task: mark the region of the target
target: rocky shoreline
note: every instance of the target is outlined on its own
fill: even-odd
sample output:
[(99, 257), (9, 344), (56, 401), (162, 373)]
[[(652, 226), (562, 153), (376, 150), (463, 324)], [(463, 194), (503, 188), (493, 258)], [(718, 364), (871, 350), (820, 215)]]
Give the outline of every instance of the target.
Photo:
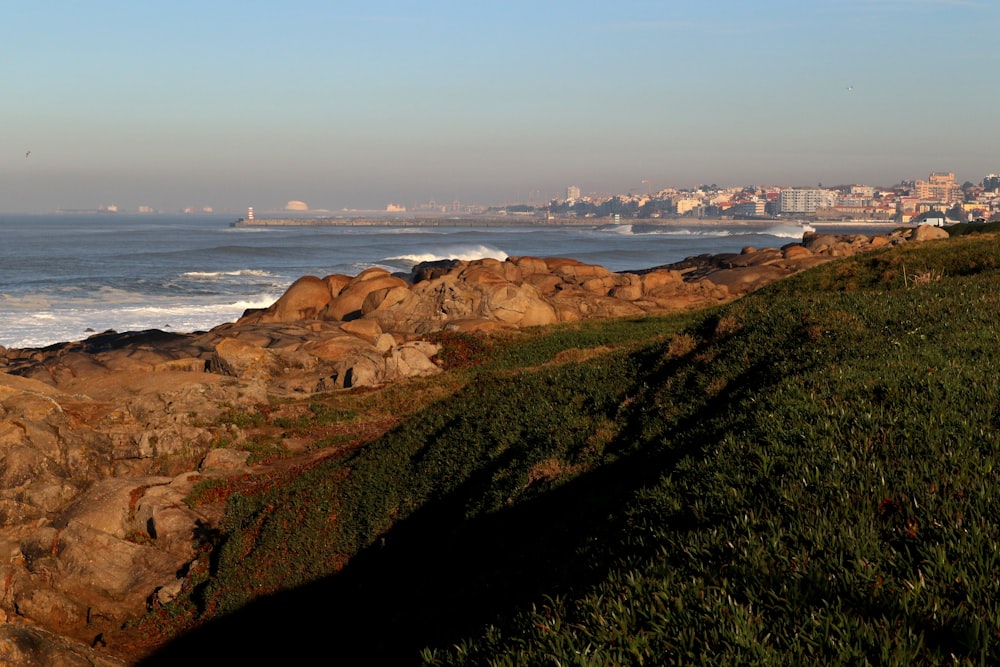
[(682, 311), (725, 303), (779, 279), (832, 260), (895, 244), (946, 237), (942, 229), (920, 226), (876, 236), (841, 236), (807, 233), (801, 242), (774, 249), (745, 248), (741, 253), (693, 257), (673, 264), (623, 274), (568, 259), (523, 257), (423, 264), (406, 277), (371, 268), (356, 276), (302, 277), (274, 304), (207, 332), (180, 334), (157, 331), (98, 334), (87, 339), (39, 349), (0, 349), (0, 546), (7, 557), (0, 562), (5, 587), (0, 600), (0, 646), (13, 661), (24, 650), (24, 664), (127, 665), (109, 638), (127, 622), (179, 594), (195, 559), (196, 537), (220, 520), (222, 504), (189, 507), (184, 501), (198, 483), (210, 478), (254, 474), (247, 452), (220, 442), (239, 443), (244, 434), (234, 424), (220, 425), (218, 418), (226, 409), (252, 411), (272, 398), (307, 397), (314, 393), (376, 386), (440, 372), (431, 336), (437, 332), (474, 333), (610, 317), (629, 317)]

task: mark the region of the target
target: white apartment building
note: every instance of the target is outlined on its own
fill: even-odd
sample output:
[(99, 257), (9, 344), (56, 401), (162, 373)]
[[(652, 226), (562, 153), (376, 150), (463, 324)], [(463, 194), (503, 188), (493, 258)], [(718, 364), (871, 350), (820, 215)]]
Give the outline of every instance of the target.
[(836, 192), (830, 190), (815, 188), (791, 188), (781, 190), (778, 202), (778, 209), (780, 213), (813, 213), (820, 208), (826, 208), (834, 206), (836, 199)]
[(573, 185), (569, 185), (567, 189), (566, 199), (570, 201), (579, 200), (581, 193), (580, 187)]

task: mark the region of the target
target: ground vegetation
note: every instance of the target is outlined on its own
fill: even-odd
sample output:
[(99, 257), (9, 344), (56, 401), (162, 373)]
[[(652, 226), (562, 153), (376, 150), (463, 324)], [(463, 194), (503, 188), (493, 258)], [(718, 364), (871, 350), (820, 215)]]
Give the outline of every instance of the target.
[(939, 241), (898, 245), (827, 263), (770, 285), (725, 306), (675, 316), (604, 320), (486, 335), (440, 335), (445, 373), (374, 390), (313, 395), (308, 407), (269, 406), (258, 416), (238, 415), (247, 428), (281, 428), (307, 439), (313, 425), (328, 435), (338, 423), (369, 434), (334, 455), (272, 477), (239, 480), (224, 488), (225, 518), (205, 535), (183, 593), (136, 624), (135, 631), (161, 639), (178, 636), (146, 664), (176, 664), (218, 652), (232, 660), (325, 655), (331, 664), (532, 665), (797, 664), (976, 665), (1000, 663), (1000, 485), (1000, 329), (1000, 237), (986, 233)]

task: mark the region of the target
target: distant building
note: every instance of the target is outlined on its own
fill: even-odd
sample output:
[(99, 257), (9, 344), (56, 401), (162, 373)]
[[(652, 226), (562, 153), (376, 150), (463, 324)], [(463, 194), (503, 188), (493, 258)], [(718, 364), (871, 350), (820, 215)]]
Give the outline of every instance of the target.
[(1000, 190), (1000, 175), (994, 174), (990, 174), (983, 179), (983, 189), (989, 191), (995, 191)]
[(732, 212), (734, 216), (744, 218), (758, 218), (765, 217), (766, 213), (766, 202), (763, 200), (748, 200), (737, 203), (733, 208)]
[(950, 172), (944, 173), (932, 172), (927, 181), (916, 180), (914, 184), (914, 193), (920, 200), (944, 203), (954, 203), (963, 201), (963, 193), (959, 184), (955, 182), (954, 173)]
[(406, 207), (401, 205), (393, 204), (395, 203), (389, 203), (386, 208), (386, 212), (397, 213), (406, 212)]
[(683, 215), (698, 208), (701, 204), (701, 200), (694, 198), (677, 198), (673, 200), (673, 204), (678, 215)]
[(580, 187), (573, 185), (567, 187), (566, 199), (572, 201), (580, 199), (581, 193)]
[(815, 188), (788, 188), (780, 191), (778, 202), (778, 211), (783, 214), (789, 213), (793, 214), (814, 213), (820, 208), (828, 208), (834, 206), (836, 199), (836, 193), (830, 190)]

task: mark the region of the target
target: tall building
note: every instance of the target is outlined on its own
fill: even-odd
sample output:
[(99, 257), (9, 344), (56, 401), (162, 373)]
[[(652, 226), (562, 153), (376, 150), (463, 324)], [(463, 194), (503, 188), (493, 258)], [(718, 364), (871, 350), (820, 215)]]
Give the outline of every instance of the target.
[(738, 202), (732, 209), (733, 215), (737, 217), (754, 218), (764, 217), (766, 214), (766, 201), (761, 199), (755, 199)]
[(1000, 175), (994, 174), (989, 174), (984, 178), (983, 182), (983, 186), (984, 190), (992, 191), (995, 190), (1000, 190)]
[(791, 188), (781, 190), (778, 201), (778, 209), (780, 213), (815, 213), (818, 208), (826, 208), (834, 206), (836, 199), (836, 193), (830, 190), (814, 188)]
[(579, 200), (581, 193), (579, 186), (572, 185), (567, 187), (567, 191), (566, 200)]
[(672, 200), (672, 203), (678, 215), (683, 215), (696, 209), (701, 205), (701, 200), (697, 198), (685, 197), (677, 197)]
[(914, 184), (915, 194), (920, 200), (933, 202), (948, 203), (961, 202), (963, 198), (961, 186), (955, 182), (954, 173), (932, 172), (927, 181), (916, 180)]

